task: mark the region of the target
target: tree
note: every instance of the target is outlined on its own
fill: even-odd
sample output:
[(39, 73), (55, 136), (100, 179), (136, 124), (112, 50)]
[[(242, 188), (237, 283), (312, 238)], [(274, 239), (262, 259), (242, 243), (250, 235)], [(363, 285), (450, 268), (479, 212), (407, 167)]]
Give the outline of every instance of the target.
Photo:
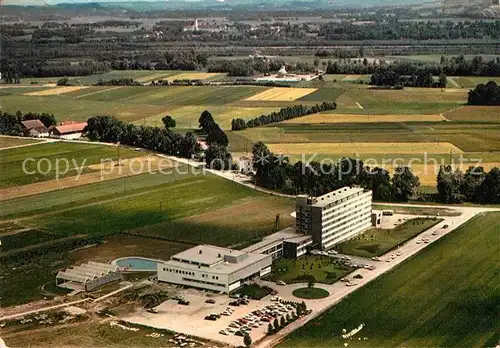
[(500, 105), (500, 86), (493, 81), (489, 81), (486, 85), (482, 84), (478, 84), (474, 90), (469, 91), (468, 100), (468, 105)]
[(42, 113), (39, 118), (40, 121), (48, 128), (57, 124), (57, 121), (54, 115), (52, 114)]
[(268, 327), (267, 334), (270, 335), (274, 333), (274, 328), (271, 322), (270, 324), (269, 322)]
[(280, 328), (284, 328), (286, 325), (285, 319), (283, 315), (280, 319), (280, 324), (279, 322)]
[(168, 116), (163, 117), (162, 120), (164, 127), (168, 130), (176, 127), (176, 122), (172, 117), (167, 115)]
[(277, 318), (275, 318), (275, 320), (273, 322), (274, 331), (276, 332), (277, 331), (280, 329), (280, 326)]
[(479, 189), (478, 196), (480, 202), (483, 203), (500, 204), (500, 169), (496, 167), (490, 170), (486, 176)]
[(199, 125), (202, 130), (207, 133), (209, 132), (210, 128), (215, 122), (211, 114), (211, 113), (206, 110), (201, 113), (199, 120)]
[(231, 154), (227, 152), (226, 148), (217, 144), (211, 144), (205, 152), (205, 159), (207, 167), (211, 169), (220, 170), (227, 170), (231, 169), (232, 163), (232, 159)]
[(245, 347), (250, 347), (252, 344), (252, 340), (249, 334), (247, 332), (244, 336), (244, 343)]
[(66, 77), (62, 78), (57, 81), (57, 86), (68, 86), (69, 84), (69, 79)]
[(310, 290), (311, 292), (315, 285), (315, 277), (311, 275), (308, 280), (308, 282), (307, 286), (309, 290), (309, 292)]
[(402, 201), (407, 201), (411, 197), (415, 196), (418, 188), (420, 184), (418, 177), (413, 174), (409, 168), (405, 166), (403, 167), (399, 166), (396, 169), (392, 179), (393, 187), (393, 195), (395, 199)]

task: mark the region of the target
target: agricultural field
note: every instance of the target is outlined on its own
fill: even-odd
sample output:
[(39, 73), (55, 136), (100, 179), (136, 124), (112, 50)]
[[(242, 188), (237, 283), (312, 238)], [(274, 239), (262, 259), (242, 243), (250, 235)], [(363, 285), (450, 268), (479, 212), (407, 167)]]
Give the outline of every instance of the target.
[[(279, 108), (273, 107), (245, 107), (222, 105), (194, 105), (188, 106), (175, 107), (167, 113), (176, 119), (176, 128), (189, 129), (195, 129), (199, 126), (198, 119), (203, 111), (208, 110), (214, 117), (219, 125), (224, 129), (230, 129), (232, 119), (237, 118), (241, 118), (247, 120), (274, 112), (279, 110)], [(163, 113), (155, 116), (149, 117), (142, 121), (137, 121), (136, 124), (144, 124), (154, 126), (164, 126), (161, 120), (164, 116)]]
[(485, 122), (500, 123), (500, 107), (490, 106), (464, 106), (457, 109), (444, 113), (443, 116), (447, 119), (451, 121), (470, 122)]
[(270, 144), (268, 146), (271, 151), (277, 153), (295, 155), (305, 153), (346, 153), (355, 149), (358, 154), (385, 154), (389, 153), (396, 154), (411, 154), (430, 153), (428, 154), (449, 152), (458, 153), (462, 153), (462, 150), (450, 143), (443, 142), (437, 143), (414, 142), (396, 143), (389, 142), (373, 143), (368, 142), (364, 143), (344, 142), (340, 143), (292, 143)]
[(32, 139), (27, 138), (27, 139), (12, 137), (6, 137), (0, 136), (0, 149), (5, 149), (11, 147), (27, 145), (35, 144), (39, 142), (38, 140)]
[[(79, 168), (85, 172), (98, 169), (89, 168), (90, 165), (99, 164), (102, 160), (107, 159), (117, 160), (118, 156), (117, 148), (109, 146), (88, 144), (82, 144), (58, 142), (39, 144), (30, 146), (7, 149), (1, 151), (2, 160), (0, 164), (0, 189), (25, 185), (56, 179), (57, 169), (58, 164), (61, 177), (74, 176), (78, 174), (77, 169)], [(124, 149), (120, 151), (120, 158), (127, 158), (136, 157), (137, 153), (132, 150)], [(68, 169), (67, 173), (63, 173), (65, 169)]]
[(254, 95), (250, 97), (246, 98), (246, 101), (294, 101), (298, 99), (302, 98), (312, 93), (316, 92), (317, 89), (311, 88), (296, 88), (274, 87), (276, 88), (271, 88), (261, 93)]
[(367, 230), (360, 235), (352, 239), (338, 245), (334, 248), (343, 254), (354, 255), (370, 258), (374, 256), (380, 256), (395, 248), (399, 245), (412, 238), (442, 221), (442, 219), (432, 218), (416, 218), (407, 221), (399, 225), (392, 229), (388, 229), (372, 228)]
[(425, 115), (381, 115), (359, 114), (347, 114), (325, 113), (317, 113), (319, 114), (310, 115), (285, 121), (282, 123), (287, 124), (294, 124), (339, 123), (385, 123), (408, 122), (438, 122), (446, 120), (440, 115), (431, 115), (433, 114)]
[[(500, 337), (500, 318), (498, 314), (498, 294), (500, 290), (500, 283), (498, 279), (498, 245), (492, 241), (498, 239), (498, 224), (500, 213), (487, 213), (476, 217), (386, 274), (367, 284), (317, 318), (311, 321), (284, 339), (280, 347), (339, 347), (347, 343), (349, 347), (395, 347), (400, 346), (415, 347), (432, 346), (437, 347), (464, 346), (471, 347), (496, 346)], [(343, 340), (341, 336), (343, 328), (349, 331), (358, 327), (361, 323), (365, 324), (362, 330), (350, 340)]]

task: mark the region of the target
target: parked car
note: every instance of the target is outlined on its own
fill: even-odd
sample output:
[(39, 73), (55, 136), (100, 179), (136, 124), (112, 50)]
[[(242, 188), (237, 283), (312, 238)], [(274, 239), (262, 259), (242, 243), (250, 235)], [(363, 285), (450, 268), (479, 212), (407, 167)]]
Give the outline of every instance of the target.
[(211, 304), (215, 304), (217, 302), (213, 299), (208, 299), (204, 302)]
[(208, 315), (204, 318), (205, 320), (216, 321), (217, 319), (217, 317), (213, 315)]
[(235, 332), (235, 335), (238, 336), (244, 336), (244, 332), (243, 332), (240, 330), (239, 330)]
[(277, 281), (276, 284), (282, 286), (288, 285), (285, 283), (286, 282), (279, 280), (281, 281)]
[(183, 299), (179, 299), (181, 300), (178, 300), (178, 304), (185, 305), (189, 305), (190, 303), (190, 302)]
[(445, 224), (443, 227), (443, 229), (445, 229), (449, 227), (449, 225)]
[(221, 330), (220, 329), (219, 334), (226, 335), (227, 335), (229, 334), (225, 331), (227, 330)]

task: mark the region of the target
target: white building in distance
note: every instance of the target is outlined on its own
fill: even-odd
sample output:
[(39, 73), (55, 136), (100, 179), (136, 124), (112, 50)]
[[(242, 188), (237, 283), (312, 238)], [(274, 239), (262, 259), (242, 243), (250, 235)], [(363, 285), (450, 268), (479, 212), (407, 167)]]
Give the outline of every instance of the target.
[(172, 256), (168, 261), (158, 263), (158, 280), (164, 282), (228, 293), (242, 286), (245, 281), (264, 276), (271, 272), (272, 256), (267, 254), (252, 253), (208, 245), (200, 245)]
[(305, 195), (297, 196), (296, 205), (296, 232), (312, 235), (313, 242), (324, 251), (343, 241), (352, 238), (372, 226), (372, 191), (356, 187), (345, 187), (318, 197), (310, 197)]

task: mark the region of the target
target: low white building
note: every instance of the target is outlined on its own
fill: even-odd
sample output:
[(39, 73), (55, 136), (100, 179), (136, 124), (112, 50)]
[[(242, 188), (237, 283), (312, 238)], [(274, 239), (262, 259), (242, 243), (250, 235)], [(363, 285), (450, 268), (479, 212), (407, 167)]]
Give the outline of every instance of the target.
[(271, 272), (272, 256), (265, 254), (252, 253), (209, 245), (200, 245), (187, 250), (172, 256), (168, 261), (158, 263), (158, 280), (164, 282), (228, 293), (242, 286), (244, 282), (264, 276)]

